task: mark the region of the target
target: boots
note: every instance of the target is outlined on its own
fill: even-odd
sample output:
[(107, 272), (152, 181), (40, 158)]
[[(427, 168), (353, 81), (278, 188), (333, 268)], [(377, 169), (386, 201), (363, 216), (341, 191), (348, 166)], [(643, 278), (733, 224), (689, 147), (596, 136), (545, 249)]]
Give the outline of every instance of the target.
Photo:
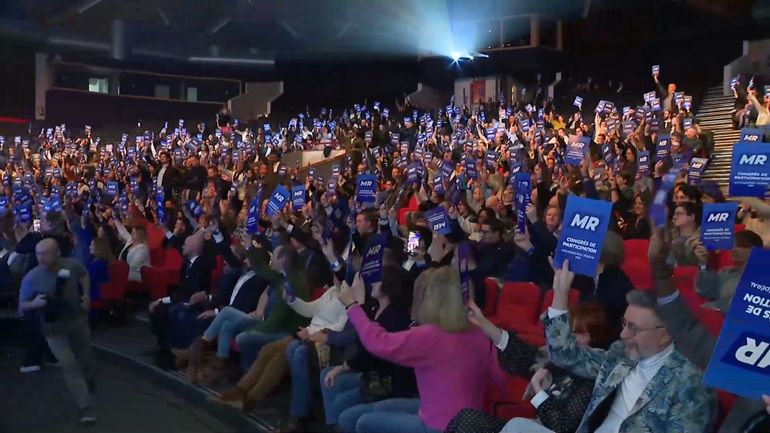
[(171, 351), (175, 358), (175, 365), (177, 369), (181, 369), (187, 366), (190, 360), (191, 356), (191, 348), (183, 349), (172, 348)]
[(227, 360), (213, 356), (207, 364), (202, 370), (202, 376), (203, 380), (206, 385), (211, 385), (219, 380), (227, 377), (227, 370), (226, 366)]
[(190, 356), (187, 374), (189, 382), (192, 384), (197, 384), (201, 382), (202, 378), (202, 373), (204, 366), (206, 356), (214, 349), (216, 343), (203, 339), (202, 337), (198, 337), (193, 343), (190, 348)]

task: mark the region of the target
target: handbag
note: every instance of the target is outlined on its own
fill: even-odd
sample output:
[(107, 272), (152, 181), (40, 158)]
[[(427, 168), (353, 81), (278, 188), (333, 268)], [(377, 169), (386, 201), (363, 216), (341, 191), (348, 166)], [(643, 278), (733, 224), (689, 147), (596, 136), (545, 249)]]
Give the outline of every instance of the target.
[(382, 374), (376, 371), (369, 371), (361, 374), (359, 382), (359, 392), (362, 399), (365, 403), (369, 403), (383, 400), (391, 398), (394, 396), (393, 389), (393, 378), (389, 375)]

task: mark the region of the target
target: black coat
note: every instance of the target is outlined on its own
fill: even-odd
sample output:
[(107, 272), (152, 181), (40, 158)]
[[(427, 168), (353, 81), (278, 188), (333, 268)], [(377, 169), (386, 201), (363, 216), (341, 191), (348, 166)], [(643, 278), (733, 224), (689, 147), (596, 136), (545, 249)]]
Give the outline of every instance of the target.
[(597, 286), (593, 278), (580, 275), (575, 277), (573, 287), (581, 292), (581, 301), (593, 301), (601, 305), (605, 308), (608, 321), (613, 328), (619, 331), (621, 320), (627, 307), (626, 294), (634, 288), (632, 283), (628, 277), (620, 267), (612, 266), (607, 266), (599, 276)]
[(180, 270), (180, 283), (171, 288), (172, 297), (175, 302), (180, 301), (186, 301), (193, 294), (200, 291), (210, 292), (211, 286), (211, 274), (214, 267), (214, 261), (212, 256), (204, 254), (196, 258), (194, 262), (190, 266), (190, 260), (186, 258)]
[(210, 304), (210, 308), (222, 308), (226, 306), (230, 306), (246, 313), (252, 312), (256, 309), (259, 299), (263, 291), (268, 287), (269, 282), (259, 277), (255, 274), (243, 284), (232, 303), (230, 303), (230, 299), (234, 290), (238, 280), (245, 271), (241, 271), (227, 272), (220, 277), (217, 283), (217, 293), (213, 297)]

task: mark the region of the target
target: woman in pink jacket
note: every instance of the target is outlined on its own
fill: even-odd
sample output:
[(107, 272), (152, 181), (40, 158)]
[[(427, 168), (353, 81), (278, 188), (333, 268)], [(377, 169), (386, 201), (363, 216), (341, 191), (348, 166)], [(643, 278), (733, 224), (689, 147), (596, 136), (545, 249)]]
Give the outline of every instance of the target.
[(349, 290), (344, 290), (339, 297), (348, 310), (349, 319), (355, 328), (364, 347), (375, 356), (414, 369), (420, 399), (391, 399), (365, 405), (355, 425), (357, 432), (375, 433), (380, 432), (428, 432), (443, 431), (453, 416), (460, 410), (469, 407), (482, 410), (485, 391), (490, 384), (503, 382), (504, 375), (497, 361), (497, 350), (479, 329), (468, 321), (466, 307), (463, 302), (458, 271), (454, 266), (425, 271), (431, 273), (424, 293), (415, 293), (413, 311), (419, 325), (401, 332), (389, 333), (374, 322), (370, 321)]

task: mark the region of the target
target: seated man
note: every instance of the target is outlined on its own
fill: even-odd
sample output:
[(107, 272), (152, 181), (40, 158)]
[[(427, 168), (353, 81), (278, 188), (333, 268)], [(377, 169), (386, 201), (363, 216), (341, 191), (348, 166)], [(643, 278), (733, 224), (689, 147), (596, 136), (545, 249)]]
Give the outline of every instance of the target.
[[(590, 402), (577, 431), (602, 433), (619, 432), (699, 432), (710, 431), (716, 416), (716, 397), (703, 386), (701, 371), (674, 348), (673, 339), (656, 313), (656, 300), (653, 294), (634, 290), (627, 295), (629, 305), (625, 313), (620, 341), (613, 343), (607, 351), (597, 349), (580, 347), (570, 327), (567, 313), (569, 292), (574, 278), (566, 260), (561, 268), (555, 270), (553, 302), (544, 319), (549, 354), (552, 362), (578, 376), (595, 379), (594, 390)], [(514, 424), (523, 431), (544, 431), (535, 429), (518, 419), (514, 419), (508, 424)]]
[(180, 367), (188, 361), (190, 354), (188, 348), (196, 337), (200, 337), (215, 318), (229, 323), (227, 327), (229, 338), (224, 338), (219, 342), (218, 351), (224, 359), (229, 355), (230, 341), (244, 329), (234, 325), (239, 321), (233, 320), (233, 316), (247, 316), (255, 311), (261, 296), (268, 284), (267, 280), (257, 277), (254, 263), (267, 260), (265, 250), (252, 248), (246, 252), (241, 246), (231, 247), (223, 234), (217, 229), (213, 234), (218, 250), (225, 260), (226, 266), (224, 274), (216, 282), (218, 288), (215, 295), (210, 295), (193, 308), (182, 309), (170, 318), (170, 345)]
[(181, 310), (199, 308), (195, 305), (207, 301), (213, 262), (212, 258), (203, 255), (204, 243), (203, 232), (199, 232), (185, 239), (182, 253), (186, 258), (180, 270), (180, 284), (171, 288), (171, 295), (152, 301), (149, 306), (150, 318), (152, 331), (157, 339), (157, 363), (164, 368), (171, 368), (173, 364), (173, 357), (170, 351), (169, 336), (169, 317), (178, 315)]

